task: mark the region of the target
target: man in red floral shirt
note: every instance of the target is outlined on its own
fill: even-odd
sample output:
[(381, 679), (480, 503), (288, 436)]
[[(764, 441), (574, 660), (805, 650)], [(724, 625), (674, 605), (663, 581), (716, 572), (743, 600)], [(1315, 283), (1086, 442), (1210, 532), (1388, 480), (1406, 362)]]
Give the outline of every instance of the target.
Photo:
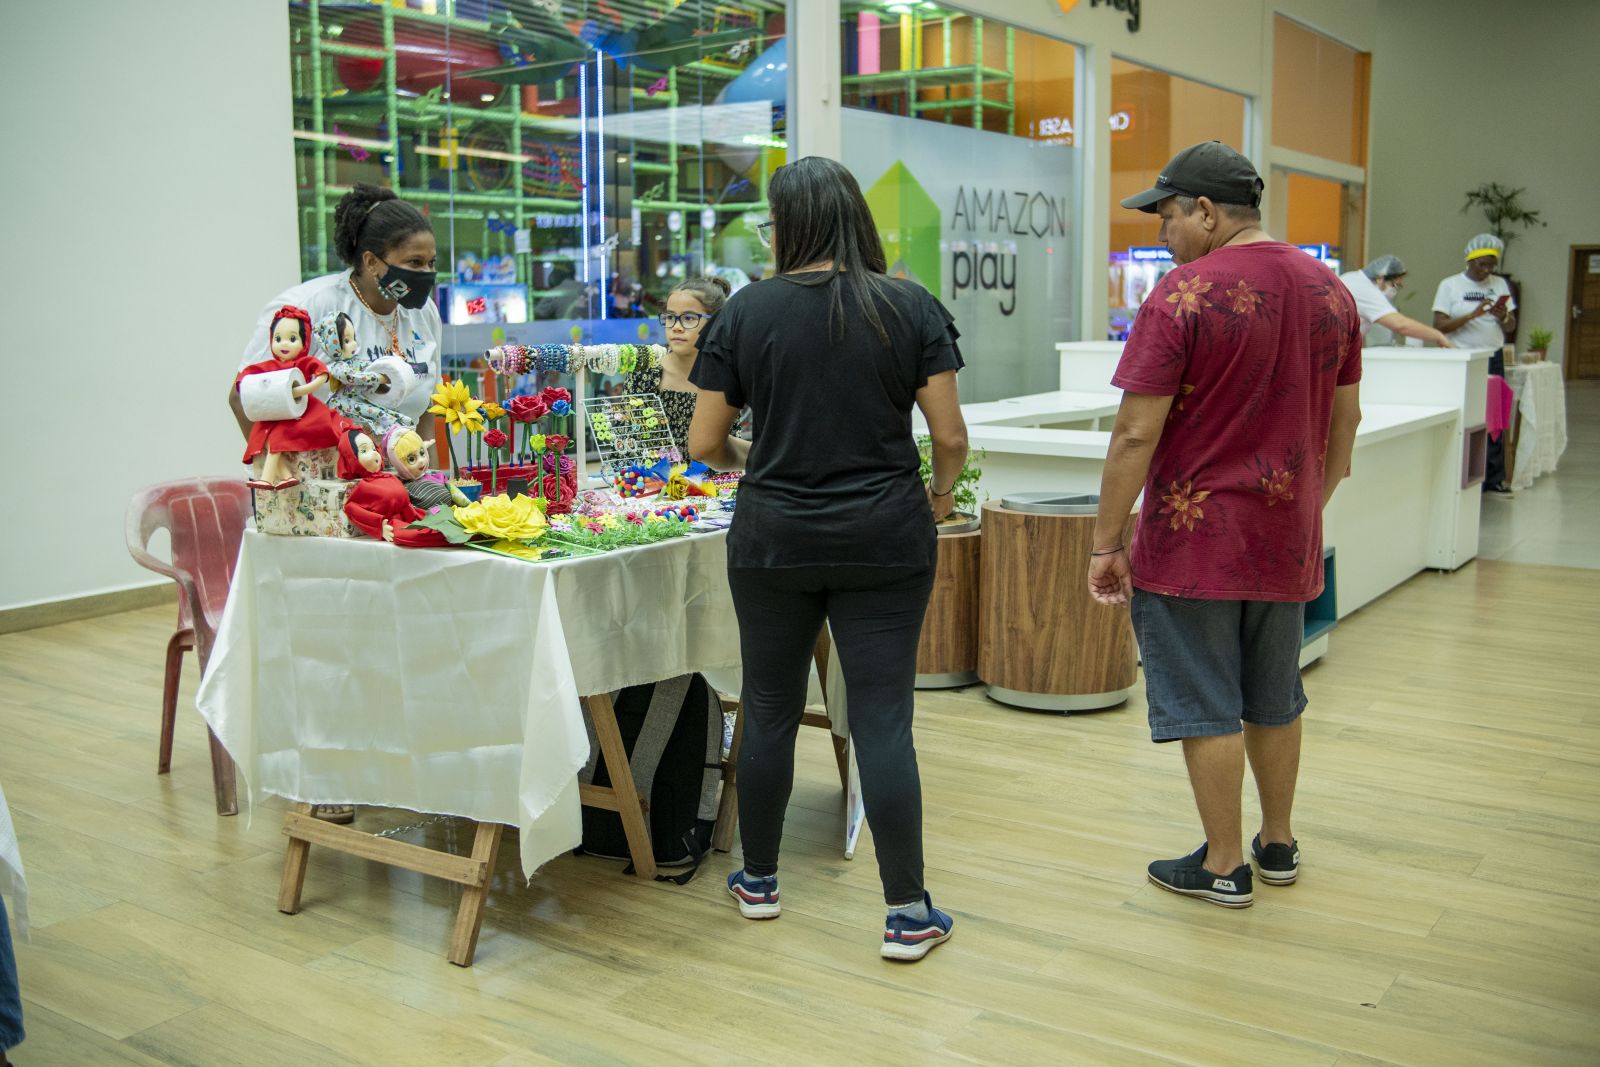
[[(1298, 666), (1305, 603), (1322, 591), (1322, 510), (1347, 469), (1359, 420), (1360, 320), (1349, 294), (1334, 273), (1295, 247), (1275, 241), (1260, 228), (1259, 200), (1263, 184), (1247, 158), (1215, 140), (1179, 152), (1150, 189), (1121, 203), (1162, 217), (1161, 237), (1177, 263), (1141, 306), (1112, 383), (1125, 391), (1109, 447), (1088, 577), (1091, 594), (1103, 604), (1130, 603), (1145, 673), (1152, 737), (1157, 742), (1181, 740), (1207, 842), (1187, 857), (1150, 863), (1149, 878), (1161, 887), (1232, 908), (1252, 903), (1252, 869), (1243, 856), (1240, 797), (1247, 755), (1259, 790), (1264, 820), (1251, 848), (1262, 881), (1281, 886), (1296, 880), (1300, 856), (1290, 823), (1299, 757), (1304, 696)], [(1142, 488), (1143, 498), (1130, 551), (1121, 541), (1125, 520)]]

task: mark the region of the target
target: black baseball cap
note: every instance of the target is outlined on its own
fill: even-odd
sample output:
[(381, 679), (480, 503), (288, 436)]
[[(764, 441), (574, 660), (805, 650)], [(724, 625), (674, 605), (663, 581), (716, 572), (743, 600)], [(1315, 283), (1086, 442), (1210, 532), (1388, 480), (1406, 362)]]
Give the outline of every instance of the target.
[(1120, 201), (1122, 207), (1154, 213), (1159, 202), (1174, 195), (1204, 196), (1217, 203), (1259, 207), (1264, 184), (1254, 167), (1246, 157), (1219, 141), (1214, 140), (1194, 145), (1178, 153), (1163, 169), (1152, 188)]

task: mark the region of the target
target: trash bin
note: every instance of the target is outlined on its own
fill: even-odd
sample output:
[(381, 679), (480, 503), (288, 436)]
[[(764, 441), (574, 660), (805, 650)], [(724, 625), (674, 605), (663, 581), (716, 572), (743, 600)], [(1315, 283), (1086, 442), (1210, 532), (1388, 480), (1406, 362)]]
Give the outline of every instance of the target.
[[(1067, 712), (1109, 708), (1124, 702), (1135, 680), (1137, 659), (1127, 605), (1112, 607), (1096, 604), (1087, 591), (1086, 574), (1098, 506), (1098, 494), (1036, 492), (1014, 494), (983, 506), (981, 559), (978, 673), (993, 700), (1024, 708)], [(1124, 544), (1132, 537), (1132, 513), (1123, 532)]]

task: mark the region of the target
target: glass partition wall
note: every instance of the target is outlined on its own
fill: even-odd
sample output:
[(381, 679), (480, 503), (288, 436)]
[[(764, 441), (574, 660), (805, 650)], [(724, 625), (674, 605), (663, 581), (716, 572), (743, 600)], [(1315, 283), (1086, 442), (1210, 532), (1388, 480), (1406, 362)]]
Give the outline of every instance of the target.
[[(296, 179), (300, 203), (301, 269), (305, 278), (341, 269), (331, 243), (334, 206), (356, 181), (388, 186), (429, 214), (440, 247), (438, 302), (445, 322), (446, 371), (472, 377), (484, 348), (501, 343), (619, 343), (660, 341), (655, 317), (676, 281), (690, 274), (719, 273), (737, 287), (771, 270), (769, 254), (756, 237), (755, 224), (766, 217), (766, 180), (785, 157), (787, 63), (784, 0), (608, 0), (413, 0), (401, 3), (299, 1), (289, 3)], [(594, 391), (620, 391), (619, 380), (592, 380)]]
[(940, 3), (876, 3), (847, 0), (841, 6), (842, 160), (857, 177), (875, 214), (892, 273), (918, 281), (941, 299), (956, 317), (968, 365), (962, 376), (962, 399), (969, 402), (1055, 390), (1060, 382), (1055, 342), (1077, 337), (1078, 287), (1072, 283), (1078, 260), (1081, 160), (1078, 138), (1078, 48)]
[(1197, 142), (1214, 139), (1244, 151), (1246, 97), (1116, 58), (1112, 61), (1112, 94), (1110, 111), (1111, 173), (1109, 202), (1110, 240), (1108, 289), (1109, 339), (1124, 340), (1136, 312), (1152, 288), (1172, 266), (1170, 256), (1158, 240), (1159, 218), (1120, 207), (1120, 200), (1152, 186), (1162, 167), (1180, 150)]

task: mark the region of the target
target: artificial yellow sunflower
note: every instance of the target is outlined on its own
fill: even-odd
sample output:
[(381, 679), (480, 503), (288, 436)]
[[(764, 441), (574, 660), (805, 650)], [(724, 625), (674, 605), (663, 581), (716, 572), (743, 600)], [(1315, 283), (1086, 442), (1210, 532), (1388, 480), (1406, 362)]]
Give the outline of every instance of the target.
[(482, 403), (471, 395), (464, 383), (458, 380), (440, 382), (431, 396), (432, 404), (428, 409), (429, 413), (444, 417), (449, 430), (454, 431), (458, 429), (471, 433), (480, 433), (484, 430)]

